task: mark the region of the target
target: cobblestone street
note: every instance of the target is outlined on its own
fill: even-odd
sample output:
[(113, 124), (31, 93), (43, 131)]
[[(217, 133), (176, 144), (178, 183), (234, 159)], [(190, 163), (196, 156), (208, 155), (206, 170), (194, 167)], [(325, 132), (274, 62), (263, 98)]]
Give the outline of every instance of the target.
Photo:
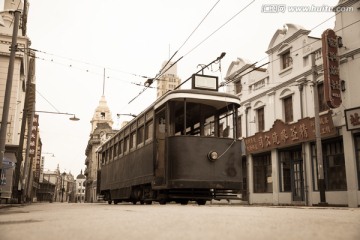
[(354, 240), (360, 239), (360, 209), (346, 208), (283, 207), (244, 206), (240, 205), (211, 205), (199, 206), (190, 204), (186, 206), (169, 204), (164, 206), (160, 205), (136, 205), (122, 204), (116, 205), (100, 204), (42, 203), (16, 207), (0, 208), (0, 234), (2, 240), (65, 239), (209, 239), (295, 239), (337, 240), (339, 239)]

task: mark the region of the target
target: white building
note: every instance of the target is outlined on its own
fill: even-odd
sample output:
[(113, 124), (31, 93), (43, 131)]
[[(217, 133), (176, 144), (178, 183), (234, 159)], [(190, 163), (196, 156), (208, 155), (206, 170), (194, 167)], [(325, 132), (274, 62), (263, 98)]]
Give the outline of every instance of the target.
[(174, 63), (170, 62), (167, 65), (167, 61), (165, 61), (162, 66), (162, 72), (160, 73), (164, 72), (161, 76), (157, 81), (157, 98), (161, 97), (163, 95), (167, 92), (175, 89), (181, 83), (181, 79), (177, 76), (177, 66), (175, 63), (172, 67), (171, 65)]
[(85, 188), (84, 183), (86, 180), (86, 176), (84, 175), (83, 174), (81, 169), (81, 173), (76, 177), (75, 184), (75, 202), (76, 202), (80, 203), (85, 201)]
[[(1, 120), (4, 108), (5, 93), (9, 64), (10, 54), (9, 47), (11, 46), (12, 40), (14, 21), (14, 10), (19, 8), (22, 12), (18, 29), (17, 42), (18, 49), (15, 54), (14, 69), (12, 84), (8, 119), (7, 124), (5, 144), (5, 157), (4, 157), (6, 176), (6, 185), (0, 186), (1, 198), (9, 199), (12, 197), (20, 199), (20, 191), (17, 195), (19, 189), (24, 190), (28, 178), (27, 174), (29, 170), (24, 173), (24, 169), (29, 169), (30, 162), (28, 154), (29, 154), (26, 140), (30, 134), (27, 129), (31, 129), (33, 118), (33, 113), (35, 102), (35, 55), (33, 51), (29, 50), (30, 44), (30, 40), (26, 34), (27, 7), (24, 10), (23, 1), (17, 0), (5, 0), (3, 10), (0, 14), (0, 109)], [(27, 112), (22, 111), (26, 108)]]
[(85, 186), (86, 184), (85, 197), (85, 202), (92, 202), (97, 201), (97, 190), (98, 184), (97, 180), (98, 176), (98, 163), (96, 153), (96, 151), (100, 145), (110, 137), (114, 135), (117, 131), (112, 129), (113, 122), (111, 112), (108, 106), (106, 101), (105, 96), (102, 96), (99, 102), (99, 104), (95, 110), (93, 117), (90, 122), (92, 127), (91, 129), (90, 136), (85, 152), (86, 157), (85, 162), (86, 168), (84, 174), (86, 177)]
[[(360, 113), (360, 101), (357, 96), (360, 89), (358, 78), (360, 74), (360, 21), (360, 1), (340, 1), (340, 6), (353, 6), (353, 11), (336, 14), (335, 33), (342, 38), (343, 46), (339, 48), (341, 90), (341, 95), (343, 102), (340, 106), (331, 110), (325, 105), (323, 85), (324, 76), (321, 38), (309, 37), (309, 31), (298, 25), (292, 24), (286, 24), (283, 29), (277, 30), (271, 40), (267, 51), (269, 62), (267, 68), (254, 69), (250, 62), (240, 59), (233, 62), (228, 69), (226, 80), (230, 83), (226, 91), (237, 94), (240, 98), (242, 105), (239, 111), (238, 124), (242, 126), (238, 133), (244, 140), (245, 145), (243, 163), (246, 170), (244, 177), (245, 189), (242, 196), (252, 204), (285, 204), (316, 205), (321, 202), (318, 181), (318, 171), (320, 163), (317, 162), (314, 127), (315, 104), (318, 104), (320, 111), (320, 125), (323, 155), (323, 162), (326, 203), (333, 205), (342, 205), (352, 207), (360, 207), (360, 132), (356, 126), (348, 132), (345, 115), (346, 110), (355, 108), (351, 114)], [(316, 86), (313, 83), (311, 52), (315, 54), (316, 73)], [(319, 103), (314, 102), (314, 85), (319, 91)]]

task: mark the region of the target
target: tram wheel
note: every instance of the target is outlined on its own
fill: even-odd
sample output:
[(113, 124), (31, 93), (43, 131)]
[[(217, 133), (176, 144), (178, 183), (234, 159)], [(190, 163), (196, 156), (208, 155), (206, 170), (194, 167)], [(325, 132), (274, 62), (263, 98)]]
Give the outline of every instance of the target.
[(111, 204), (113, 202), (110, 200), (108, 200), (108, 204)]
[(160, 201), (159, 199), (159, 204), (162, 205), (166, 205), (166, 200), (165, 199), (161, 199)]
[(184, 199), (186, 200), (180, 200), (180, 204), (183, 205), (187, 205), (189, 201), (190, 200)]
[(198, 200), (196, 200), (197, 204), (200, 205), (205, 205), (206, 204), (206, 200), (202, 199)]

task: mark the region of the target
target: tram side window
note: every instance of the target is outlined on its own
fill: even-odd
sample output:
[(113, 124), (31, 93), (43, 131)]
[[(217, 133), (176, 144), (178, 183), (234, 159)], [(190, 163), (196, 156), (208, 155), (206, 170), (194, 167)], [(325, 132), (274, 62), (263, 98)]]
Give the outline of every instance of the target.
[(102, 165), (105, 165), (106, 163), (105, 152), (102, 152), (101, 156), (102, 154), (101, 162), (102, 160)]
[(118, 144), (115, 143), (113, 147), (114, 149), (113, 156), (114, 158), (117, 157), (118, 153)]
[(129, 136), (126, 136), (124, 142), (124, 153), (126, 153), (129, 149)]
[(108, 150), (105, 150), (105, 159), (106, 163), (110, 163), (109, 162)]
[(137, 137), (137, 143), (138, 145), (143, 143), (144, 141), (144, 126), (142, 126), (138, 128)]
[(148, 121), (145, 126), (145, 141), (152, 138), (153, 134), (153, 121)]
[(119, 140), (118, 147), (118, 155), (121, 155), (123, 153), (122, 149), (123, 151), (122, 146), (123, 140), (121, 140), (120, 142)]
[(133, 149), (136, 145), (136, 132), (135, 131), (131, 133), (130, 140), (130, 149)]
[(112, 155), (113, 156), (112, 154), (113, 152), (113, 147), (112, 146), (109, 150), (109, 160), (112, 161), (113, 159)]

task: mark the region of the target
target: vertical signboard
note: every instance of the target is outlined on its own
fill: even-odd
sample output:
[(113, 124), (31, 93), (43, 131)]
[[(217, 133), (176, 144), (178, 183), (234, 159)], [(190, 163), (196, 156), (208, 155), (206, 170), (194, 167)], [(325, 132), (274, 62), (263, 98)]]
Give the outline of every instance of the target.
[(37, 138), (38, 122), (39, 115), (34, 114), (33, 123), (32, 128), (30, 140), (30, 147), (29, 156), (32, 158), (34, 158), (36, 154), (37, 146)]
[(31, 135), (30, 140), (30, 145), (29, 154), (30, 160), (32, 163), (32, 172), (33, 170), (35, 174), (33, 178), (38, 179), (36, 168), (37, 168), (37, 159), (36, 159), (39, 153), (38, 152), (38, 130), (39, 122), (38, 124), (39, 119), (39, 115), (36, 115), (35, 113), (33, 120)]
[(328, 29), (323, 32), (322, 37), (322, 54), (323, 58), (324, 78), (324, 94), (325, 100), (327, 104), (330, 108), (336, 108), (340, 106), (342, 102), (341, 95), (341, 84), (340, 84), (338, 52), (338, 44), (337, 37), (334, 31), (330, 29)]

